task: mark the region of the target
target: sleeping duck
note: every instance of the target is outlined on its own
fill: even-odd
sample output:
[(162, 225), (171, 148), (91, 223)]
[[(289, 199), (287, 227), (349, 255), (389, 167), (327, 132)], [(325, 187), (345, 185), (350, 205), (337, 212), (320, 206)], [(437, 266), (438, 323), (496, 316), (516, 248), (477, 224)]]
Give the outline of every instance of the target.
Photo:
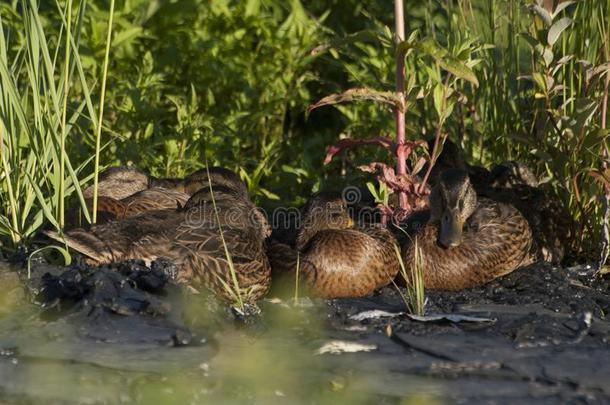
[(267, 250), (274, 274), (295, 276), (297, 271), (305, 283), (305, 287), (309, 294), (325, 298), (350, 297), (364, 296), (392, 282), (399, 269), (398, 259), (395, 248), (396, 242), (391, 232), (380, 226), (368, 226), (355, 228), (344, 201), (339, 194), (323, 192), (313, 196), (302, 209), (302, 218), (293, 247), (276, 241), (271, 242)]
[[(208, 173), (214, 185), (230, 187), (243, 196), (248, 197), (247, 187), (237, 174), (225, 168), (213, 166), (208, 169), (201, 169), (183, 178), (158, 178), (150, 176), (138, 168), (129, 166), (118, 166), (109, 168), (100, 173), (98, 187), (98, 224), (104, 223), (110, 220), (130, 217), (144, 212), (162, 209), (174, 209), (185, 205), (188, 199), (200, 189), (209, 187)], [(90, 212), (92, 209), (93, 185), (82, 192)], [(71, 218), (68, 223), (76, 222), (78, 218)]]
[[(196, 288), (207, 288), (234, 302), (238, 291), (248, 301), (253, 301), (265, 295), (270, 283), (270, 268), (264, 248), (264, 241), (270, 232), (266, 218), (243, 193), (243, 187), (216, 186), (212, 180), (213, 188), (203, 188), (194, 194), (182, 207), (153, 210), (92, 227), (88, 230), (76, 229), (66, 232), (63, 236), (55, 232), (47, 232), (48, 236), (60, 242), (65, 242), (69, 248), (83, 255), (89, 263), (95, 265), (131, 259), (150, 261), (160, 258), (170, 259), (178, 268), (176, 280), (191, 285)], [(236, 274), (233, 278), (231, 267)]]
[(526, 219), (514, 206), (484, 198), (478, 197), (465, 170), (457, 169), (447, 169), (439, 174), (438, 179), (429, 197), (430, 209), (430, 219), (427, 225), (411, 236), (411, 240), (403, 245), (402, 251), (403, 259), (407, 269), (414, 265), (416, 244), (420, 250), (426, 288), (434, 289), (457, 290), (477, 286), (509, 273), (520, 267), (532, 263), (532, 233)]

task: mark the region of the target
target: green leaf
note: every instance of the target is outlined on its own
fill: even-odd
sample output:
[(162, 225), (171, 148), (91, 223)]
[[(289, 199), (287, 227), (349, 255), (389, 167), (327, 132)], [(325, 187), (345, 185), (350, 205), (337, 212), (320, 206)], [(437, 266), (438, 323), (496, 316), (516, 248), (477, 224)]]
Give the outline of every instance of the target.
[(415, 45), (419, 51), (432, 57), (439, 65), (443, 69), (451, 73), (458, 78), (469, 81), (476, 87), (478, 87), (479, 83), (477, 78), (473, 71), (465, 64), (439, 45), (432, 38), (427, 38)]
[(553, 46), (557, 41), (564, 30), (571, 25), (572, 21), (569, 17), (564, 17), (559, 20), (552, 25), (549, 30), (547, 37), (547, 41), (550, 46)]
[(246, 17), (255, 16), (259, 14), (260, 10), (260, 0), (248, 0), (246, 4), (245, 15)]
[(117, 47), (132, 40), (136, 38), (143, 32), (143, 28), (136, 26), (123, 31), (119, 31), (114, 37), (112, 41), (112, 46)]
[(433, 91), (434, 106), (438, 115), (438, 116), (442, 118), (444, 114), (444, 107), (443, 107), (445, 95), (444, 85), (442, 83), (438, 83), (435, 87)]
[(547, 82), (546, 81), (543, 74), (538, 72), (536, 72), (532, 74), (532, 79), (540, 91), (546, 92), (547, 88), (546, 87)]
[(458, 78), (469, 81), (476, 87), (480, 86), (479, 85), (478, 79), (472, 70), (464, 64), (459, 61), (459, 60), (451, 58), (446, 58), (437, 61), (443, 69), (448, 71)]
[(318, 46), (311, 50), (310, 54), (313, 56), (316, 56), (326, 51), (336, 51), (336, 49), (341, 49), (347, 45), (351, 45), (356, 43), (365, 42), (375, 42), (378, 38), (377, 33), (372, 30), (363, 30), (331, 41), (327, 43)]
[(546, 47), (542, 50), (541, 55), (547, 67), (550, 66), (553, 61), (554, 57), (554, 53), (552, 51), (550, 47)]
[(380, 196), (373, 182), (367, 182), (366, 185), (369, 191), (376, 201), (380, 200)]
[(28, 278), (31, 278), (31, 260), (34, 255), (42, 252), (46, 250), (55, 250), (59, 252), (63, 257), (64, 261), (64, 265), (67, 266), (71, 264), (72, 260), (70, 253), (67, 249), (59, 246), (53, 245), (49, 245), (51, 246), (46, 246), (41, 248), (34, 251), (28, 256), (27, 263), (27, 270)]
[(277, 195), (268, 190), (263, 188), (259, 188), (257, 191), (261, 194), (267, 198), (271, 200), (280, 200), (280, 197)]
[(539, 41), (536, 38), (529, 34), (524, 32), (520, 34), (521, 37), (526, 40), (531, 47), (534, 48), (538, 45), (539, 45)]

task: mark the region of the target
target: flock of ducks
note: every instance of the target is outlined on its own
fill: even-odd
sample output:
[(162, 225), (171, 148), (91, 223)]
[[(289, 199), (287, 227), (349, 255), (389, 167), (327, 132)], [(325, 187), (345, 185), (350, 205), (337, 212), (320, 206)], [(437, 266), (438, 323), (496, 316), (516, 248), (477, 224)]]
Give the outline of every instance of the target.
[[(534, 210), (531, 201), (546, 200), (525, 167), (515, 162), (497, 166), (482, 176), (458, 157), (449, 155), (451, 144), (439, 161), (432, 177), (432, 189), (429, 199), (429, 218), (424, 226), (414, 227), (406, 221), (397, 231), (374, 223), (356, 224), (340, 194), (327, 192), (316, 193), (301, 209), (301, 221), (293, 237), (280, 240), (271, 236), (272, 230), (266, 215), (251, 201), (246, 186), (236, 173), (220, 167), (202, 169), (182, 179), (162, 179), (153, 177), (134, 167), (112, 167), (101, 173), (98, 190), (98, 224), (87, 229), (75, 228), (62, 234), (50, 231), (45, 234), (84, 256), (89, 263), (96, 265), (132, 259), (151, 261), (161, 258), (170, 259), (176, 266), (175, 280), (198, 289), (206, 288), (233, 302), (238, 296), (252, 303), (267, 294), (273, 279), (285, 277), (302, 280), (301, 286), (311, 295), (327, 298), (363, 296), (391, 283), (409, 282), (399, 275), (401, 260), (407, 269), (418, 259), (422, 265), (425, 288), (458, 290), (483, 284), (539, 259), (558, 262), (564, 254), (558, 231), (565, 233), (545, 206), (542, 213)], [(84, 194), (90, 206), (93, 190), (87, 189)]]

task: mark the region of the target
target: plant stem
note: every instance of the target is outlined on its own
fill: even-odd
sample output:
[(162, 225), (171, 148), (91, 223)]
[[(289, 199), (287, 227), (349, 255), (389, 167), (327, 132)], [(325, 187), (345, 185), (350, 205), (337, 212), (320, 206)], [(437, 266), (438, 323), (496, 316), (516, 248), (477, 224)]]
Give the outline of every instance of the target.
[[(604, 266), (610, 253), (610, 187), (606, 184), (604, 187), (604, 213), (602, 227), (602, 229), (600, 260), (598, 264), (598, 270), (601, 270), (602, 266)], [(607, 73), (603, 93), (601, 112), (601, 129), (605, 130), (607, 126), (608, 100), (610, 80), (610, 74)], [(610, 157), (610, 154), (605, 137), (602, 144), (602, 169), (605, 173), (608, 169), (608, 161)], [(604, 38), (604, 47), (606, 55), (606, 61), (610, 60), (610, 44), (608, 38)], [(610, 0), (608, 2), (610, 9)]]
[(99, 111), (98, 122), (96, 129), (96, 142), (94, 168), (94, 186), (92, 210), (93, 210), (92, 217), (92, 222), (96, 224), (97, 210), (97, 198), (98, 184), (99, 162), (101, 143), (101, 133), (103, 116), (105, 92), (111, 41), (114, 10), (115, 0), (111, 0), (110, 5), (109, 19), (108, 26), (106, 44), (103, 69)]
[(69, 79), (70, 67), (70, 40), (71, 30), (72, 8), (72, 0), (67, 0), (66, 9), (67, 7), (67, 19), (64, 68), (64, 86), (62, 120), (62, 129), (60, 145), (60, 163), (59, 186), (59, 200), (58, 198), (59, 223), (60, 229), (63, 229), (65, 221), (65, 207), (64, 203), (65, 197), (65, 157), (66, 153), (65, 148), (65, 144), (67, 136), (66, 122), (68, 98), (70, 81)]
[[(396, 130), (396, 140), (397, 148), (396, 153), (397, 163), (396, 172), (398, 176), (406, 175), (406, 161), (405, 152), (402, 146), (405, 142), (405, 112), (400, 110), (399, 108), (395, 108)], [(400, 99), (404, 100), (405, 96), (404, 92), (405, 84), (405, 59), (403, 51), (398, 51), (396, 65), (396, 92)], [(405, 36), (403, 0), (395, 0), (395, 17), (396, 43), (398, 44), (404, 40)], [(402, 210), (408, 210), (408, 202), (406, 193), (403, 191), (399, 191), (399, 205)]]
[(435, 135), (435, 139), (431, 156), (428, 166), (427, 170), (422, 181), (419, 186), (419, 192), (423, 193), (439, 154), (439, 147), (444, 143), (444, 139), (441, 143), (442, 133), (442, 129), (445, 119), (445, 112), (446, 104), (447, 90), (451, 76), (452, 75), (448, 73), (443, 84), (443, 90), (441, 106), (441, 113)]

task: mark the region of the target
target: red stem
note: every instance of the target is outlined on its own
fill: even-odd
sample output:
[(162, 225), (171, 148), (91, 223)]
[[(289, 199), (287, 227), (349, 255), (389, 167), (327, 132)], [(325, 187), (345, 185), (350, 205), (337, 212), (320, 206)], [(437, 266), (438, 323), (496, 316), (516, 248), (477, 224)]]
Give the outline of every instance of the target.
[[(396, 155), (397, 161), (396, 172), (398, 176), (406, 175), (406, 161), (405, 150), (399, 146), (405, 144), (405, 112), (396, 106), (395, 110), (396, 128), (396, 138), (397, 150)], [(396, 92), (401, 99), (404, 100), (405, 76), (405, 63), (404, 52), (397, 52), (396, 75)], [(395, 0), (395, 17), (396, 43), (398, 44), (404, 40), (405, 36), (403, 0)], [(399, 203), (401, 210), (408, 210), (409, 206), (408, 202), (407, 195), (404, 191), (399, 191)]]

